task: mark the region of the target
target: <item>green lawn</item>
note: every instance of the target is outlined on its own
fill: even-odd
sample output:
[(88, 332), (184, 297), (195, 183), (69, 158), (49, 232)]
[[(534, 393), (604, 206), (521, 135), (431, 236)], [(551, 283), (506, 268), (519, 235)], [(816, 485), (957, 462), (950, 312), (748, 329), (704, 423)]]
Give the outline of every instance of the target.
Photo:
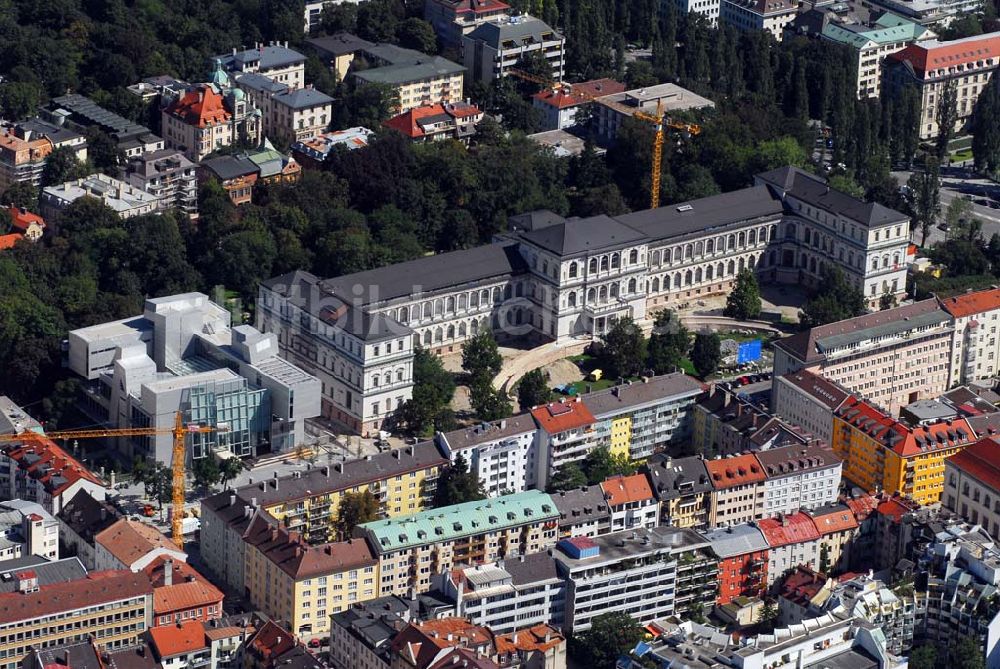
[[(602, 378), (598, 381), (588, 381), (584, 380), (575, 382), (569, 385), (575, 390), (575, 394), (582, 394), (587, 392), (587, 386), (591, 386), (591, 392), (602, 390), (615, 386), (615, 379)], [(557, 396), (560, 394), (556, 392)]]
[(688, 358), (684, 357), (681, 362), (681, 367), (686, 374), (690, 376), (698, 376), (692, 362)]

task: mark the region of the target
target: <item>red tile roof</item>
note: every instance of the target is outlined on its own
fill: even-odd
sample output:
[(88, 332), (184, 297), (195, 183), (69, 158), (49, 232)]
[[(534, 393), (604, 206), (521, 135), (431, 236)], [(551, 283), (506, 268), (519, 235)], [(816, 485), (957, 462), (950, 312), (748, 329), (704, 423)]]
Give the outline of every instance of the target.
[(897, 523), (901, 522), (903, 516), (919, 507), (919, 504), (910, 500), (906, 500), (897, 496), (881, 501), (877, 507), (877, 511), (880, 515), (888, 517)]
[(99, 544), (124, 565), (129, 567), (150, 553), (159, 549), (164, 549), (174, 554), (185, 555), (176, 545), (156, 528), (139, 521), (122, 518), (94, 536), (95, 544)]
[(425, 105), (411, 109), (384, 122), (385, 126), (399, 131), (411, 138), (419, 138), (427, 135), (422, 126), (420, 120), (438, 116), (450, 117), (452, 119), (461, 119), (478, 116), (482, 114), (477, 106), (461, 102), (463, 103)]
[(559, 631), (546, 624), (539, 624), (532, 627), (515, 631), (509, 634), (497, 635), (495, 640), (497, 653), (502, 654), (538, 651), (545, 652), (560, 645), (566, 640)]
[(31, 224), (36, 224), (44, 228), (45, 224), (43, 217), (11, 204), (8, 210), (11, 216), (13, 227), (21, 231), (26, 231)]
[(866, 495), (861, 497), (845, 499), (843, 501), (850, 509), (858, 522), (864, 522), (872, 513), (876, 511), (878, 504), (878, 499), (872, 495)]
[(1000, 490), (1000, 442), (994, 437), (986, 437), (971, 445), (946, 460), (946, 466), (951, 466), (974, 478), (994, 490)]
[(495, 651), (494, 636), (488, 628), (474, 625), (464, 618), (450, 617), (423, 622), (410, 623), (391, 640), (391, 648), (393, 656), (399, 656), (409, 664), (417, 668), (428, 667), (441, 651), (453, 647), (460, 647), (490, 655)]
[(778, 518), (769, 518), (758, 521), (757, 524), (771, 548), (798, 543), (802, 543), (819, 539), (820, 535), (814, 522), (809, 516), (802, 512), (788, 514)]
[(258, 515), (244, 533), (244, 542), (253, 546), (278, 567), (297, 580), (309, 578), (377, 564), (377, 560), (366, 541), (358, 538), (316, 546), (309, 545), (297, 531), (292, 531), (272, 525), (267, 518)]
[(636, 474), (628, 477), (617, 475), (605, 480), (600, 485), (610, 506), (619, 506), (627, 503), (650, 500), (655, 497), (645, 474)]
[(812, 599), (816, 597), (828, 581), (826, 576), (806, 566), (800, 565), (793, 570), (785, 579), (781, 587), (780, 596), (806, 607)]
[(765, 481), (765, 474), (757, 459), (751, 454), (744, 454), (726, 458), (705, 461), (705, 465), (713, 486), (717, 489), (721, 489)]
[(956, 318), (968, 316), (992, 310), (1000, 309), (1000, 289), (992, 288), (984, 290), (968, 293), (940, 300), (943, 309)]
[(541, 428), (551, 435), (560, 433), (568, 430), (581, 428), (591, 425), (597, 421), (584, 402), (577, 400), (564, 400), (552, 403), (532, 409), (531, 413)]
[(835, 414), (838, 418), (864, 433), (901, 457), (917, 456), (935, 450), (959, 447), (971, 443), (976, 434), (964, 418), (956, 419), (923, 426), (911, 427), (885, 414), (865, 401), (851, 397)]
[(821, 535), (825, 535), (857, 528), (858, 524), (857, 520), (849, 507), (845, 505), (836, 505), (834, 508), (826, 507), (807, 513), (812, 517), (817, 529)]
[(626, 88), (624, 84), (609, 78), (605, 78), (574, 84), (557, 84), (536, 93), (532, 98), (539, 103), (562, 109), (569, 108), (590, 102), (593, 98), (608, 95), (624, 92)]
[(21, 233), (9, 233), (11, 234), (0, 235), (0, 250), (5, 250), (13, 248), (17, 242), (23, 239), (24, 235)]
[(908, 63), (919, 73), (957, 66), (1000, 57), (1000, 37), (994, 33), (956, 40), (940, 42), (936, 40), (914, 43), (888, 57), (895, 61)]
[(16, 623), (71, 610), (84, 608), (152, 594), (152, 585), (144, 573), (133, 573), (127, 570), (92, 571), (85, 578), (42, 586), (37, 591), (27, 593), (13, 592), (0, 594), (0, 624)]
[(225, 109), (223, 97), (207, 84), (203, 84), (187, 92), (182, 96), (168, 105), (166, 112), (182, 121), (186, 124), (202, 128), (228, 122), (231, 117), (231, 113)]
[(269, 619), (254, 635), (247, 644), (250, 651), (257, 656), (265, 660), (265, 664), (269, 659), (276, 658), (293, 649), (297, 644), (292, 634)]
[(223, 602), (224, 594), (191, 566), (183, 562), (172, 560), (172, 586), (165, 585), (165, 565), (170, 558), (161, 555), (143, 569), (154, 585), (153, 610), (155, 616), (206, 607)]
[(454, 10), (456, 14), (473, 13), (477, 14), (488, 12), (495, 12), (511, 8), (509, 5), (499, 0), (462, 0), (454, 5)]
[(204, 625), (201, 621), (187, 621), (178, 624), (149, 628), (149, 634), (153, 648), (157, 656), (162, 659), (185, 654), (204, 649), (208, 647)]
[(103, 482), (86, 467), (49, 439), (41, 435), (24, 433), (24, 442), (13, 443), (3, 447), (2, 452), (17, 463), (18, 467), (29, 476), (40, 482), (50, 496), (57, 496), (81, 479), (103, 486)]

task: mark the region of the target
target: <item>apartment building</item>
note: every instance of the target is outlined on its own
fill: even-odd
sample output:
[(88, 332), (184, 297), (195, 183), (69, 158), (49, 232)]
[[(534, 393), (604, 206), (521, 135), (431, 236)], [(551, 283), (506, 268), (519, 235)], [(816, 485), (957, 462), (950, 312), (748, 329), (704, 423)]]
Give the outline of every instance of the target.
[(39, 503), (49, 514), (58, 515), (65, 504), (78, 493), (82, 491), (99, 500), (105, 499), (108, 487), (104, 481), (75, 458), (49, 439), (33, 437), (23, 442), (12, 442), (0, 449), (0, 497)]
[(219, 79), (223, 84), (201, 84), (188, 90), (184, 94), (172, 99), (161, 111), (161, 126), (166, 146), (180, 151), (191, 161), (200, 162), (211, 153), (237, 142), (258, 143), (262, 135), (261, 113), (246, 98), (246, 94), (240, 89), (230, 89), (223, 95), (222, 91), (228, 88), (228, 75), (219, 71)]
[(211, 651), (203, 623), (196, 621), (185, 621), (175, 625), (152, 628), (148, 633), (150, 649), (155, 659), (163, 669), (192, 669), (196, 667), (207, 667), (211, 669)]
[(165, 434), (119, 439), (118, 448), (129, 458), (140, 456), (170, 464), (174, 442), (169, 430), (181, 410), (185, 421), (210, 425), (227, 424), (228, 430), (191, 436), (187, 456), (192, 460), (212, 455), (244, 457), (255, 454), (266, 444), (270, 452), (287, 452), (305, 442), (304, 419), (319, 415), (320, 381), (279, 357), (276, 336), (262, 334), (250, 325), (231, 326), (231, 313), (199, 292), (147, 299), (142, 315), (74, 330), (68, 333), (68, 367), (86, 380), (82, 410), (110, 427), (163, 427)]
[(544, 488), (560, 468), (572, 462), (581, 462), (589, 452), (599, 446), (595, 425), (597, 421), (583, 402), (578, 397), (571, 400), (562, 400), (532, 409), (531, 414), (538, 425), (540, 436), (540, 452), (542, 456), (537, 480), (540, 488)]
[(73, 150), (78, 160), (85, 161), (87, 157), (87, 145), (84, 136), (70, 129), (50, 124), (38, 119), (31, 119), (17, 124), (0, 126), (0, 189), (5, 190), (16, 183), (27, 183), (37, 187), (41, 187), (41, 175), (49, 155), (55, 148), (68, 147)]
[(581, 536), (592, 537), (611, 532), (611, 512), (604, 491), (600, 485), (592, 485), (569, 490), (560, 491), (551, 495), (560, 516), (558, 523), (558, 538), (564, 538)]
[(538, 462), (543, 458), (539, 450), (539, 434), (533, 418), (530, 414), (521, 414), (497, 421), (482, 423), (465, 428), (435, 435), (435, 441), (443, 453), (453, 462), (459, 454), (465, 459), (471, 471), (476, 473), (487, 495), (495, 497), (505, 494), (522, 492), (537, 487)]
[(0, 653), (4, 669), (19, 669), (21, 662), (32, 648), (46, 647), (90, 637), (99, 647), (108, 651), (138, 644), (151, 622), (152, 587), (146, 575), (123, 571), (104, 571), (88, 573), (76, 559), (48, 562), (40, 557), (1, 564), (3, 578), (0, 582)]
[(486, 627), (498, 634), (513, 632), (521, 628), (544, 624), (562, 627), (565, 603), (566, 584), (558, 570), (558, 562), (548, 551), (514, 557), (494, 563), (453, 570), (442, 575), (440, 590), (449, 602), (454, 602), (456, 615), (467, 619), (474, 624)]
[(590, 629), (594, 618), (603, 614), (615, 612), (626, 613), (641, 623), (648, 623), (659, 618), (675, 615), (682, 617), (693, 611), (710, 608), (715, 599), (718, 562), (709, 549), (711, 545), (694, 530), (658, 527), (651, 530), (639, 529), (591, 538), (579, 537), (561, 540), (553, 553), (560, 573), (566, 581), (565, 615), (563, 625), (564, 632), (576, 634)]
[(526, 54), (538, 52), (546, 59), (551, 67), (551, 76), (554, 81), (561, 82), (565, 73), (565, 37), (539, 19), (526, 14), (521, 16), (497, 17), (482, 23), (462, 38), (463, 62), (471, 81), (491, 82), (495, 79), (505, 77)]
[(895, 414), (902, 407), (919, 399), (936, 397), (948, 389), (950, 378), (950, 354), (954, 329), (950, 315), (932, 298), (896, 308), (810, 329), (775, 343), (774, 375), (778, 376), (804, 369), (837, 383)]
[(90, 99), (78, 94), (72, 93), (51, 99), (49, 108), (40, 112), (44, 121), (61, 128), (67, 127), (74, 130), (85, 131), (89, 128), (96, 127), (113, 139), (118, 149), (122, 151), (128, 159), (143, 153), (164, 149), (164, 140), (151, 132), (148, 128), (96, 104)]
[(456, 105), (464, 100), (464, 67), (439, 56), (430, 56), (421, 52), (389, 44), (375, 44), (362, 47), (360, 54), (370, 64), (369, 68), (356, 70), (350, 75), (361, 84), (383, 84), (395, 92), (398, 105), (393, 110), (397, 115), (425, 105), (450, 104)]
[(59, 560), (59, 521), (55, 518), (38, 503), (17, 499), (0, 502), (0, 562), (34, 555), (53, 560)]
[(721, 0), (720, 13), (720, 21), (742, 32), (763, 31), (770, 32), (776, 42), (782, 41), (785, 26), (789, 24), (796, 16), (798, 9), (798, 4), (789, 0)]
[(158, 196), (125, 182), (100, 173), (96, 173), (79, 179), (43, 188), (40, 199), (41, 214), (52, 223), (53, 228), (58, 228), (58, 214), (82, 197), (96, 198), (112, 210), (122, 219), (143, 215), (157, 213), (162, 210), (163, 204)]
[(664, 0), (659, 3), (660, 13), (664, 13), (668, 2), (672, 2), (676, 11), (678, 16), (685, 16), (693, 12), (704, 17), (713, 27), (717, 25), (720, 16), (721, 4), (721, 0)]
[(44, 219), (40, 216), (31, 212), (24, 208), (11, 204), (7, 209), (10, 215), (11, 223), (11, 230), (31, 242), (36, 242), (41, 239), (46, 227)]
[(61, 511), (56, 516), (59, 526), (58, 541), (76, 556), (87, 569), (93, 569), (95, 565), (95, 546), (94, 537), (103, 530), (116, 522), (120, 517), (119, 512), (108, 502), (96, 499), (84, 491), (78, 491), (76, 495), (63, 504)]
[(930, 28), (937, 30), (948, 27), (953, 21), (965, 15), (981, 12), (984, 5), (981, 0), (864, 0), (860, 5), (874, 13), (891, 12)]
[(790, 423), (798, 426), (826, 444), (833, 444), (833, 416), (835, 411), (851, 397), (851, 393), (837, 383), (821, 375), (810, 372), (803, 369), (780, 376), (774, 375), (772, 382), (771, 404), (775, 413)]
[(95, 552), (95, 568), (99, 570), (127, 569), (135, 572), (142, 571), (159, 558), (163, 557), (178, 563), (185, 562), (187, 558), (186, 553), (156, 528), (141, 521), (128, 518), (122, 518), (94, 536)]
[(765, 474), (763, 486), (765, 493), (763, 515), (768, 516), (794, 512), (801, 509), (810, 509), (833, 503), (837, 499), (842, 471), (842, 462), (824, 442), (813, 442), (807, 445), (794, 445), (757, 451), (754, 454)]
[(725, 605), (740, 597), (760, 596), (766, 591), (768, 582), (767, 571), (769, 562), (768, 555), (769, 545), (762, 532), (756, 525), (747, 523), (710, 530), (702, 534), (709, 543), (713, 554), (719, 559), (718, 570), (718, 592), (716, 604)]
[(322, 543), (339, 539), (333, 522), (344, 494), (369, 492), (377, 498), (381, 516), (396, 516), (422, 510), (432, 494), (438, 472), (448, 461), (430, 441), (416, 445), (359, 459), (309, 469), (305, 472), (280, 478), (274, 478), (208, 497), (201, 501), (200, 551), (205, 563), (214, 575), (234, 589), (242, 589), (246, 577), (243, 572), (246, 550), (242, 535), (257, 516), (277, 522), (303, 535), (311, 543)]
[(129, 161), (124, 180), (131, 185), (149, 193), (159, 200), (161, 208), (178, 210), (192, 218), (197, 217), (198, 210), (197, 195), (197, 178), (194, 164), (178, 151), (170, 148), (133, 157)]
[(611, 532), (617, 532), (640, 527), (651, 529), (659, 525), (659, 503), (645, 474), (637, 474), (629, 476), (615, 475), (599, 484), (605, 496), (611, 517)]
[(803, 564), (818, 569), (820, 558), (820, 535), (812, 518), (801, 512), (790, 514), (784, 514), (778, 517), (761, 519), (756, 523), (768, 544), (767, 586), (770, 587), (791, 570)]
[(537, 212), (511, 217), (511, 230), (495, 243), (325, 280), (297, 271), (262, 283), (256, 313), (261, 330), (278, 333), (282, 355), (319, 377), (324, 385), (323, 415), (361, 433), (369, 433), (412, 395), (412, 349), (416, 343), (437, 354), (459, 351), (463, 341), (487, 327), (500, 338), (515, 340), (531, 334), (558, 341), (604, 333), (613, 318), (628, 316), (639, 322), (658, 309), (730, 290), (738, 272), (751, 266), (762, 281), (810, 285), (819, 282), (821, 265), (833, 263), (876, 304), (884, 289), (903, 294), (910, 224), (904, 215), (830, 189), (822, 179), (788, 167), (757, 176), (756, 186), (675, 206), (621, 215), (567, 220), (551, 212)]
[(251, 203), (255, 189), (260, 184), (294, 183), (301, 177), (302, 167), (292, 156), (283, 154), (276, 150), (269, 140), (265, 138), (261, 150), (247, 151), (232, 155), (224, 155), (204, 160), (200, 165), (199, 177), (202, 181), (213, 179), (219, 183), (234, 205), (239, 206)]
[(704, 390), (702, 384), (694, 378), (681, 372), (645, 378), (636, 382), (630, 381), (603, 391), (587, 393), (581, 398), (596, 421), (594, 427), (599, 445), (606, 448), (614, 455), (628, 455), (633, 461), (648, 458), (657, 450), (668, 445), (685, 442), (691, 432), (691, 407)]
[(436, 574), (449, 571), (456, 564), (480, 564), (544, 550), (555, 544), (559, 513), (549, 495), (534, 490), (498, 498), (465, 503), (404, 516), (366, 523), (357, 527), (356, 534), (367, 539), (378, 559), (380, 578), (379, 596), (394, 594), (404, 596), (411, 592), (424, 593), (431, 589), (431, 579)]
[(673, 83), (663, 83), (647, 87), (617, 92), (611, 92), (596, 99), (593, 108), (598, 137), (607, 142), (614, 143), (617, 139), (618, 132), (625, 120), (633, 118), (638, 112), (655, 116), (657, 108), (668, 114), (699, 109), (714, 108), (713, 102)]
[(346, 32), (340, 31), (330, 35), (314, 37), (305, 40), (311, 51), (327, 65), (338, 81), (342, 82), (346, 80), (356, 59), (360, 58), (367, 62), (363, 53), (364, 49), (374, 46), (373, 43)]
[(896, 95), (903, 86), (915, 87), (920, 99), (919, 135), (921, 139), (932, 139), (938, 136), (939, 129), (937, 117), (940, 100), (949, 85), (955, 88), (957, 117), (954, 130), (961, 133), (970, 120), (980, 93), (986, 88), (994, 72), (1000, 63), (1000, 32), (949, 41), (929, 40), (912, 44), (904, 49), (890, 55), (886, 62), (884, 87)]
[(296, 161), (305, 166), (320, 169), (331, 158), (337, 155), (337, 147), (342, 147), (349, 151), (366, 147), (374, 135), (374, 131), (358, 126), (351, 128), (321, 133), (310, 139), (296, 142), (291, 146), (290, 150)]
[(563, 83), (544, 88), (532, 96), (532, 106), (543, 114), (540, 126), (543, 131), (564, 129), (577, 125), (579, 113), (581, 119), (590, 119), (589, 115), (581, 112), (592, 107), (596, 98), (625, 92), (625, 85), (610, 78), (603, 78), (595, 80), (571, 84)]
[(944, 507), (972, 523), (980, 525), (993, 536), (1000, 536), (1000, 451), (1000, 444), (995, 437), (985, 437), (945, 461), (945, 486), (941, 501)]
[(244, 592), (251, 603), (266, 615), (274, 619), (286, 621), (293, 633), (301, 637), (325, 636), (329, 634), (330, 615), (344, 610), (356, 601), (365, 601), (377, 597), (379, 589), (379, 563), (366, 541), (359, 539), (310, 546), (299, 532), (282, 527), (278, 523), (259, 515), (250, 524), (244, 536), (247, 545)]
[(276, 82), (286, 85), (290, 89), (302, 88), (304, 84), (305, 56), (287, 47), (287, 43), (271, 42), (269, 44), (257, 43), (254, 48), (243, 50), (233, 49), (231, 53), (212, 57), (212, 62), (234, 76), (251, 73), (265, 76)]
[(699, 528), (708, 526), (713, 488), (705, 462), (700, 456), (674, 458), (664, 452), (653, 456), (647, 461), (644, 468), (647, 472), (654, 492), (660, 504), (661, 525), (685, 528)]
[(310, 86), (293, 88), (261, 74), (249, 73), (235, 77), (235, 85), (245, 93), (253, 106), (261, 111), (262, 132), (266, 135), (281, 132), (292, 134), (296, 142), (310, 139), (327, 130), (332, 118), (332, 109), (333, 99)]
[(390, 643), (395, 635), (411, 622), (453, 616), (454, 609), (439, 601), (431, 603), (426, 598), (418, 597), (416, 602), (393, 596), (389, 596), (356, 603), (343, 612), (332, 614), (329, 650), (333, 666), (363, 669), (386, 669), (390, 662)]
[(856, 53), (857, 81), (859, 99), (880, 97), (883, 76), (882, 67), (886, 57), (901, 50), (914, 43), (937, 37), (936, 33), (919, 23), (911, 21), (890, 12), (885, 12), (869, 24), (828, 22), (824, 26), (821, 33), (822, 39), (846, 46)]
[(201, 623), (212, 623), (221, 619), (223, 615), (223, 593), (189, 564), (183, 561), (177, 561), (166, 555), (160, 555), (142, 569), (150, 579), (153, 586), (153, 627), (174, 626), (193, 621)]
[(954, 331), (950, 370), (950, 385), (967, 384), (982, 379), (993, 378), (1000, 370), (1000, 348), (998, 344), (997, 328), (1000, 317), (1000, 289), (990, 289), (967, 293), (940, 300), (941, 306), (953, 319)]
[(510, 6), (500, 0), (428, 0), (424, 5), (424, 20), (432, 25), (441, 43), (447, 47), (461, 49), (464, 37), (484, 23), (494, 20), (506, 18), (509, 14)]
[(450, 140), (458, 141), (467, 145), (476, 132), (476, 125), (483, 119), (483, 112), (475, 105), (460, 101), (455, 103), (445, 103), (425, 104), (408, 110), (385, 121), (383, 125), (403, 134), (412, 142), (428, 142)]
[[(843, 503), (834, 503), (811, 509), (806, 512), (812, 519), (820, 535), (820, 560), (817, 566), (818, 570), (824, 573), (840, 573), (846, 571), (852, 559), (853, 540), (859, 531), (859, 523), (852, 510)], [(865, 559), (863, 552), (860, 558)]]
[(764, 482), (766, 475), (758, 460), (751, 454), (744, 454), (721, 459), (708, 460), (704, 462), (712, 487), (708, 526), (713, 527), (722, 527), (749, 522), (762, 518), (764, 514), (765, 494)]
[(940, 501), (945, 485), (945, 460), (961, 451), (975, 441), (975, 434), (964, 418), (911, 427), (890, 417), (867, 402), (853, 399), (836, 411), (833, 450), (844, 462), (844, 477), (867, 491), (881, 490), (889, 494), (899, 493), (910, 497), (921, 504), (933, 504)]

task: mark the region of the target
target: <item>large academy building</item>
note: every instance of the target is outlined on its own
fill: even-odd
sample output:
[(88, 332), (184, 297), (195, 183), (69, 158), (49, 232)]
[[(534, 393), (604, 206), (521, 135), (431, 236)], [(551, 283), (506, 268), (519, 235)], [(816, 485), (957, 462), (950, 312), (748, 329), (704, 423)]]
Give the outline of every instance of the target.
[(258, 301), (258, 328), (277, 334), (282, 355), (323, 381), (323, 414), (363, 434), (379, 428), (383, 420), (411, 396), (413, 347), (422, 346), (440, 354), (459, 351), (464, 340), (487, 328), (501, 339), (532, 336), (553, 341), (604, 333), (616, 318), (628, 316), (640, 322), (667, 305), (729, 291), (739, 270), (750, 267), (766, 282), (815, 285), (827, 264), (839, 267), (875, 306), (883, 292), (904, 293), (910, 221), (904, 214), (832, 189), (822, 179), (789, 166), (756, 176), (753, 187), (685, 203), (622, 215), (567, 219), (544, 210), (510, 218), (510, 229), (487, 246), (426, 257), (382, 268), (324, 280), (304, 272), (293, 272), (262, 283)]

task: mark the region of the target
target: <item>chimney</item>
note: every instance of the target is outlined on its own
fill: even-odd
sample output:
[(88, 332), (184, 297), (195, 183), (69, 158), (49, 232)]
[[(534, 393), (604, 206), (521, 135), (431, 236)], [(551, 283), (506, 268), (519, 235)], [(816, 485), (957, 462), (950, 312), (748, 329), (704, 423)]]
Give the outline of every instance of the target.
[(330, 467), (327, 465), (322, 468), (323, 474), (326, 478), (330, 476)]
[(236, 497), (235, 493), (234, 493), (230, 495), (230, 501), (229, 505), (231, 506), (235, 506), (236, 502)]
[(173, 559), (167, 559), (164, 563), (164, 585), (169, 587), (173, 585)]

